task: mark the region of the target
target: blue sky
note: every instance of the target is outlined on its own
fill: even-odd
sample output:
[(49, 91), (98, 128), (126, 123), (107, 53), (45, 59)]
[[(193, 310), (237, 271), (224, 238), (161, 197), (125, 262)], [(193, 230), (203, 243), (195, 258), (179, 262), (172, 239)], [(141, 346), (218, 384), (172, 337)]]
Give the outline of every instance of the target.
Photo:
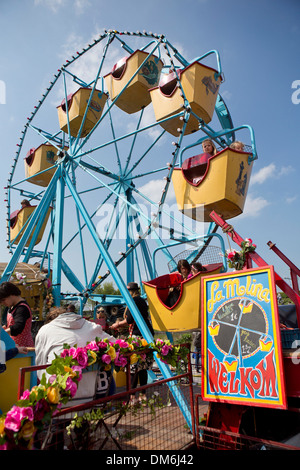
[[(54, 75), (63, 62), (107, 29), (115, 29), (119, 31), (150, 31), (165, 35), (188, 61), (214, 49), (219, 52), (225, 79), (220, 91), (229, 109), (235, 126), (247, 124), (254, 128), (258, 157), (254, 165), (244, 214), (230, 221), (241, 236), (252, 238), (258, 247), (257, 251), (269, 264), (273, 264), (283, 277), (289, 277), (289, 272), (277, 259), (266, 245), (269, 240), (276, 244), (296, 265), (300, 266), (300, 256), (298, 244), (299, 232), (299, 150), (296, 139), (299, 134), (300, 96), (299, 46), (300, 42), (300, 6), (298, 0), (226, 0), (187, 0), (183, 2), (175, 0), (144, 2), (139, 1), (65, 0), (13, 0), (7, 3), (2, 0), (0, 6), (1, 65), (0, 70), (0, 107), (1, 191), (4, 200), (4, 189), (21, 132), (29, 114)], [(0, 209), (0, 261), (6, 261), (10, 258), (6, 247), (5, 208)], [(171, 159), (167, 154), (163, 159), (164, 164)], [(53, 103), (59, 97), (53, 94)]]

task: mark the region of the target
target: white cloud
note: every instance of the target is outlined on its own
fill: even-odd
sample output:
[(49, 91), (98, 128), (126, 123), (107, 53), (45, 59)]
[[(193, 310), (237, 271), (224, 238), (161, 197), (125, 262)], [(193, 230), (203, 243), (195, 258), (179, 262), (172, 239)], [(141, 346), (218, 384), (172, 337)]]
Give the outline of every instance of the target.
[[(157, 203), (161, 200), (162, 192), (166, 183), (166, 181), (162, 179), (158, 179), (156, 180), (152, 180), (147, 183), (138, 189), (141, 193), (147, 197), (152, 201), (155, 203)], [(169, 202), (175, 199), (175, 195), (174, 190), (172, 185), (169, 185), (169, 187), (168, 192), (166, 198), (166, 202)]]
[(262, 211), (270, 204), (267, 200), (260, 196), (256, 197), (255, 197), (250, 194), (248, 194), (245, 204), (244, 210), (242, 215), (238, 217), (256, 217), (260, 216)]
[(59, 9), (60, 7), (64, 6), (65, 3), (66, 5), (66, 0), (35, 0), (34, 3), (35, 5), (39, 5), (48, 7), (52, 12), (56, 13)]
[(295, 196), (289, 197), (286, 198), (286, 202), (289, 204), (293, 203), (294, 202), (298, 199), (298, 197), (296, 194)]
[[(40, 5), (49, 8), (53, 13), (57, 13), (60, 8), (65, 6), (68, 4), (69, 0), (34, 0), (34, 4), (38, 6)], [(72, 2), (72, 7), (74, 7), (75, 13), (80, 14), (86, 9), (86, 7), (90, 5), (90, 4), (89, 0), (75, 0), (73, 1)]]
[(262, 184), (266, 182), (268, 180), (274, 178), (279, 178), (286, 175), (290, 174), (293, 170), (292, 166), (281, 167), (281, 168), (277, 167), (274, 163), (269, 164), (269, 165), (262, 168), (256, 173), (251, 176), (251, 184)]
[(227, 90), (223, 90), (225, 91), (222, 91), (222, 98), (224, 98), (224, 99), (229, 101), (231, 99), (232, 95), (232, 93)]
[(267, 179), (272, 178), (276, 175), (276, 168), (275, 164), (271, 163), (271, 164), (265, 167), (261, 168), (258, 172), (251, 176), (251, 184), (256, 184), (254, 183), (260, 184), (264, 183)]

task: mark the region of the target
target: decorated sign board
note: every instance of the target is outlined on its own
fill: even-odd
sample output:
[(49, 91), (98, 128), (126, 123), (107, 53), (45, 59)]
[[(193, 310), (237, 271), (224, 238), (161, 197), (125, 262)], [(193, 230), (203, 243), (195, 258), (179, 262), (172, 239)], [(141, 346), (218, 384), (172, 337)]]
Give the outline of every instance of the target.
[(273, 266), (267, 266), (263, 268), (238, 271), (212, 276), (207, 276), (202, 279), (202, 392), (202, 400), (286, 409), (287, 405), (283, 372), (283, 366), (280, 331)]

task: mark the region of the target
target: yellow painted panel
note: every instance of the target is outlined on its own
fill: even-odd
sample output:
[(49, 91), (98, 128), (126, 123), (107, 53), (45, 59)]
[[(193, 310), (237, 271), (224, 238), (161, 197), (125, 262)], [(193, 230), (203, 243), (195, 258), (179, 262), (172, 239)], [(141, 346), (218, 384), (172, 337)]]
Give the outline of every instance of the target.
[[(89, 103), (90, 95), (92, 90), (89, 88), (79, 88), (72, 96), (68, 97), (68, 108), (70, 128), (70, 132), (73, 137), (76, 137), (79, 131), (86, 109), (88, 101)], [(87, 136), (101, 117), (108, 95), (95, 88), (85, 120), (80, 136), (83, 137)], [(57, 108), (60, 128), (66, 133), (68, 133), (68, 125), (66, 105), (63, 101)]]
[(54, 165), (58, 157), (57, 153), (60, 151), (54, 146), (49, 144), (42, 144), (36, 149), (31, 149), (28, 154), (24, 160), (25, 170), (25, 174), (26, 178), (30, 178), (29, 182), (45, 187), (49, 184), (55, 172), (56, 168), (54, 168), (41, 174), (37, 175), (36, 174), (42, 171), (46, 170)]
[[(17, 237), (14, 244), (18, 244), (22, 235), (23, 235), (24, 231), (19, 235), (18, 235), (20, 231), (25, 224), (28, 219), (36, 208), (36, 206), (29, 206), (21, 209), (16, 216), (16, 221), (15, 225), (10, 228), (10, 236), (12, 241)], [(41, 240), (52, 208), (49, 208), (37, 238), (35, 245), (39, 243)], [(25, 246), (29, 246), (32, 236), (30, 236)]]
[[(18, 389), (19, 373), (19, 369), (23, 367), (27, 367), (32, 365), (32, 357), (20, 355), (6, 362), (6, 371), (0, 374), (0, 408), (3, 413), (7, 412), (16, 402), (18, 397)], [(30, 389), (30, 375), (28, 372), (25, 376), (25, 384), (24, 389)]]
[[(179, 73), (180, 82), (185, 96), (188, 101), (192, 111), (207, 124), (211, 121), (213, 115), (219, 88), (221, 81), (220, 77), (215, 79), (216, 70), (207, 67), (195, 61)], [(156, 120), (159, 121), (170, 117), (183, 111), (184, 99), (180, 88), (177, 84), (175, 89), (166, 94), (163, 92), (164, 88), (159, 86), (150, 90), (151, 99), (153, 104)], [(182, 128), (182, 121), (177, 117), (161, 123), (163, 128), (173, 135), (178, 136), (178, 128)], [(193, 133), (199, 129), (199, 121), (191, 114), (185, 130), (185, 134)]]
[(153, 55), (149, 57), (139, 72), (134, 76), (137, 71), (149, 54), (147, 52), (136, 50), (131, 56), (121, 59), (114, 67), (111, 73), (104, 77), (109, 94), (112, 101), (122, 92), (116, 103), (119, 108), (129, 114), (135, 113), (150, 104), (151, 98), (148, 90), (157, 85), (163, 65), (162, 61)]
[(163, 300), (167, 295), (169, 281), (172, 285), (172, 274), (159, 277), (151, 281), (143, 283), (145, 288), (152, 323), (154, 330), (163, 331), (185, 331), (201, 328), (201, 278), (209, 274), (219, 273), (223, 267), (222, 263), (206, 266), (207, 271), (199, 273), (191, 278), (181, 283), (181, 295), (178, 302), (171, 308), (166, 306)]
[(115, 381), (116, 385), (117, 388), (121, 387), (126, 386), (126, 374), (124, 371), (120, 371), (118, 372), (114, 371), (113, 373), (113, 377)]
[(173, 170), (172, 180), (175, 192), (178, 209), (186, 215), (197, 220), (202, 220), (204, 213), (204, 221), (211, 222), (209, 215), (213, 209), (225, 219), (229, 219), (238, 215), (243, 212), (245, 202), (252, 169), (252, 163), (248, 164), (249, 153), (242, 152), (238, 152), (232, 149), (226, 148), (214, 156), (209, 159), (207, 170), (202, 180), (197, 184), (193, 184), (192, 180), (186, 178), (182, 169), (178, 168)]

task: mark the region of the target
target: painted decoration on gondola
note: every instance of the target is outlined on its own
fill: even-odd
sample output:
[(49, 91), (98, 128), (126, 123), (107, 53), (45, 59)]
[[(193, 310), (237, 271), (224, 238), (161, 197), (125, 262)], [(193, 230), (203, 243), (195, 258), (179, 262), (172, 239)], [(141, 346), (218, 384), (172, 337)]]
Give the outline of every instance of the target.
[(283, 372), (283, 364), (280, 333), (280, 329), (273, 266), (268, 266), (263, 268), (238, 271), (212, 276), (207, 276), (202, 279), (202, 347), (203, 352), (202, 371), (202, 396), (204, 400), (286, 409), (287, 405)]

